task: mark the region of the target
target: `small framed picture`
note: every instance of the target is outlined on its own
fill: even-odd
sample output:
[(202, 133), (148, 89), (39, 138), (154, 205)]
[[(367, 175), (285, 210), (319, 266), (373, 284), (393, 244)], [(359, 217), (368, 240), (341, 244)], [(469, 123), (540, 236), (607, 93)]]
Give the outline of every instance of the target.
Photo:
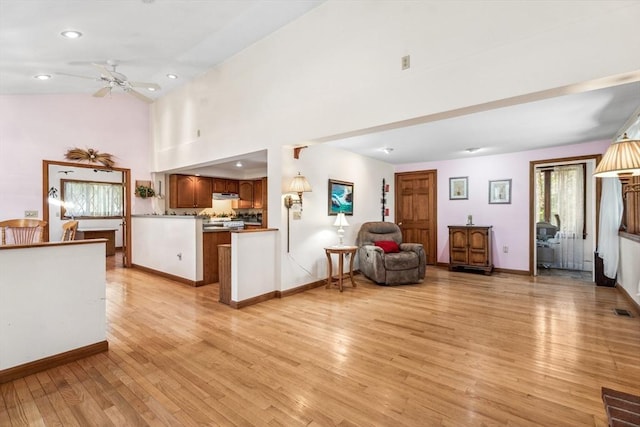
[(336, 215), (339, 213), (343, 213), (346, 215), (353, 215), (353, 195), (354, 187), (354, 183), (329, 179), (328, 184), (328, 215)]
[(468, 199), (468, 177), (450, 177), (449, 180), (449, 200), (464, 200)]
[(493, 180), (489, 181), (489, 195), (488, 200), (489, 204), (511, 204), (511, 179), (504, 179), (502, 180)]

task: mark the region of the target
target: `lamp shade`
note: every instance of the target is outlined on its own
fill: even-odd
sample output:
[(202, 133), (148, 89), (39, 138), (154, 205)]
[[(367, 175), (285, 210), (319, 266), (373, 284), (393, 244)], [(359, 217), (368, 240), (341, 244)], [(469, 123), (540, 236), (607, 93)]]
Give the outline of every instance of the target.
[(337, 227), (345, 227), (349, 226), (348, 221), (347, 223), (346, 217), (344, 213), (338, 213), (335, 221), (333, 225)]
[(299, 173), (294, 178), (290, 184), (289, 191), (298, 193), (307, 192), (311, 192), (312, 188), (306, 178)]
[(640, 175), (640, 140), (634, 140), (628, 139), (626, 133), (623, 138), (609, 146), (601, 161), (594, 172), (594, 176), (599, 177), (617, 177), (620, 175)]

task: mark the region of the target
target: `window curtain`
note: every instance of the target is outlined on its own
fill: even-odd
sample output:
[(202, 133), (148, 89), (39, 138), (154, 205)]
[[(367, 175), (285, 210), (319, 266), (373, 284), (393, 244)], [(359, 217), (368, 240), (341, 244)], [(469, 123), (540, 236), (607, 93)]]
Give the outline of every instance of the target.
[(598, 254), (603, 260), (603, 272), (606, 277), (614, 279), (616, 276), (619, 260), (619, 241), (618, 232), (622, 219), (623, 211), (622, 188), (620, 180), (616, 177), (602, 178), (602, 191), (600, 203), (599, 228), (598, 245)]
[(556, 203), (559, 220), (559, 228), (556, 237), (558, 244), (555, 254), (555, 266), (562, 269), (583, 270), (584, 266), (584, 176), (584, 167), (580, 164), (561, 166), (554, 169), (554, 178), (551, 183), (551, 193), (557, 197)]

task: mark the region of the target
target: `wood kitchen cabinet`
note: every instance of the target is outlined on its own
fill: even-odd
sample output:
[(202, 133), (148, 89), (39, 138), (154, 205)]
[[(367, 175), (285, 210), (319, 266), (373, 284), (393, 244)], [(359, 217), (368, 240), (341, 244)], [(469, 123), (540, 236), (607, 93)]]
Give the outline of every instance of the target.
[(481, 270), (486, 274), (491, 274), (494, 267), (492, 259), (492, 226), (448, 226), (449, 230), (449, 252), (450, 256), (449, 265), (450, 270), (462, 268)]
[(212, 196), (213, 190), (212, 183), (212, 179), (208, 177), (200, 177), (188, 175), (179, 175), (175, 174), (170, 176), (169, 183), (170, 187), (169, 208), (212, 208)]
[(266, 199), (266, 177), (261, 179), (253, 181), (253, 208), (260, 209), (265, 208), (264, 203)]
[(239, 193), (239, 181), (230, 179), (218, 178), (213, 178), (213, 192), (220, 193)]
[(231, 244), (231, 236), (229, 231), (214, 231), (210, 232), (203, 232), (203, 280), (204, 284), (215, 283), (219, 281), (219, 259), (218, 245), (227, 244)]
[(240, 180), (239, 183), (239, 188), (238, 193), (239, 195), (238, 208), (254, 208), (254, 181), (248, 181)]

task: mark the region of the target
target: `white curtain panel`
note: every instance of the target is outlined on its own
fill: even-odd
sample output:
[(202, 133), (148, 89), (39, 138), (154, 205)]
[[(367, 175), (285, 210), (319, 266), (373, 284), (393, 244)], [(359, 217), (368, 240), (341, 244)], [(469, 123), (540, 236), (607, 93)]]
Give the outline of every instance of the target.
[(602, 191), (600, 205), (598, 248), (599, 255), (603, 260), (603, 272), (605, 276), (612, 279), (616, 277), (619, 260), (619, 242), (618, 231), (621, 223), (623, 212), (622, 188), (620, 180), (616, 177), (602, 178)]
[(555, 256), (555, 263), (558, 269), (583, 270), (584, 266), (584, 240), (583, 236), (584, 228), (584, 167), (578, 164), (558, 167), (554, 169), (555, 178), (552, 183), (551, 193), (558, 196), (557, 205), (558, 213), (560, 220), (560, 226), (556, 238), (559, 243)]

